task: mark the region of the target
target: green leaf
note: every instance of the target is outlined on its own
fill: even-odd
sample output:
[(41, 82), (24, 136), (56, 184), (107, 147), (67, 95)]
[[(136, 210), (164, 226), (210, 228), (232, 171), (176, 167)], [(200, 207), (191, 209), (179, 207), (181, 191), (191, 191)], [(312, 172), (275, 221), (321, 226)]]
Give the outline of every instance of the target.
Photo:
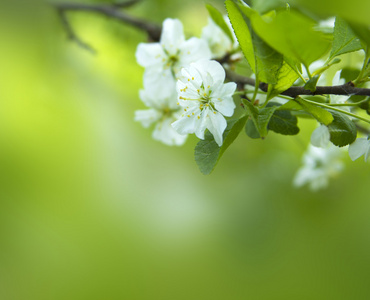
[[(292, 115), (290, 111), (284, 110), (275, 110), (268, 124), (268, 129), (280, 134), (287, 135), (294, 135), (298, 134), (300, 130), (298, 126), (297, 125), (298, 121), (297, 117)], [(280, 106), (279, 104), (275, 103), (272, 104), (275, 105)]]
[(195, 148), (195, 160), (201, 172), (206, 175), (211, 173), (226, 150), (232, 143), (237, 137), (247, 121), (248, 117), (249, 116), (245, 116), (239, 119), (228, 121), (228, 125), (223, 134), (224, 141), (221, 147), (218, 146), (214, 139), (213, 135), (208, 131), (205, 135), (205, 139), (199, 141)]
[(311, 92), (315, 92), (316, 91), (316, 87), (318, 80), (320, 76), (321, 75), (316, 75), (314, 76), (305, 83), (304, 88), (310, 90)]
[(348, 24), (342, 19), (340, 17), (336, 17), (335, 25), (334, 30), (334, 36), (332, 48), (329, 58), (330, 60), (334, 57), (342, 54), (351, 52), (356, 51), (362, 49), (361, 41), (354, 33)]
[(219, 12), (216, 8), (209, 4), (207, 4), (206, 7), (210, 15), (210, 16), (214, 22), (214, 23), (218, 25), (230, 39), (233, 43), (234, 42), (234, 38), (228, 26), (225, 21), (223, 16), (221, 12)]
[(364, 44), (364, 48), (365, 48), (367, 44), (367, 47), (370, 47), (370, 30), (368, 26), (365, 26), (356, 22), (350, 22), (349, 25), (353, 31), (361, 40)]
[(256, 73), (255, 57), (254, 53), (254, 49), (252, 41), (252, 37), (248, 26), (240, 10), (236, 4), (232, 0), (228, 0), (224, 3), (228, 12), (228, 15), (238, 41), (243, 53), (249, 64), (253, 72)]
[(305, 65), (308, 66), (314, 61), (322, 57), (328, 50), (331, 44), (330, 39), (321, 32), (313, 30), (314, 23), (311, 20), (299, 13), (292, 11), (282, 11), (277, 13), (275, 18), (266, 20), (257, 14), (252, 14), (251, 21), (253, 28), (261, 38), (273, 48), (285, 56), (301, 62)]
[(279, 106), (275, 106), (265, 107), (261, 109), (260, 109), (254, 106), (250, 102), (246, 101), (244, 104), (247, 111), (247, 112), (251, 118), (261, 138), (265, 138), (267, 135), (268, 131), (267, 127), (270, 120), (274, 112), (278, 107)]
[(245, 127), (245, 131), (248, 136), (253, 139), (259, 139), (261, 137), (252, 119), (248, 119), (248, 120)]
[(370, 25), (370, 20), (369, 16), (370, 8), (370, 1), (366, 0), (353, 0), (349, 1), (339, 0), (293, 0), (288, 2), (292, 4), (292, 5), (297, 4), (303, 5), (308, 8), (312, 11), (317, 13), (321, 15), (327, 15), (331, 16), (334, 15), (338, 15), (347, 20), (368, 25)]
[[(228, 4), (231, 2), (226, 1), (226, 6), (228, 10), (230, 19), (237, 37), (241, 46), (242, 50), (258, 80), (266, 83), (273, 84), (277, 82), (278, 71), (283, 63), (283, 56), (274, 49), (272, 48), (253, 31), (248, 24), (247, 20), (257, 13), (256, 11), (248, 7), (240, 5)], [(243, 23), (244, 30), (237, 29), (237, 24)], [(250, 51), (250, 43), (252, 43), (252, 51)], [(244, 41), (243, 45), (240, 41)], [(246, 51), (242, 49), (247, 49)]]
[(357, 128), (355, 124), (348, 117), (341, 113), (334, 111), (330, 111), (334, 117), (334, 121), (328, 125), (328, 127), (330, 134), (330, 141), (335, 145), (341, 147), (345, 146), (354, 142), (356, 138), (357, 134)]
[(334, 119), (331, 113), (326, 110), (319, 107), (304, 100), (304, 99), (298, 97), (294, 100), (297, 101), (299, 105), (301, 105), (303, 109), (304, 110), (309, 113), (321, 123), (328, 126)]
[(258, 35), (252, 32), (252, 37), (254, 49), (255, 57), (256, 73), (256, 77), (260, 80), (258, 81), (264, 82), (270, 84), (276, 84), (278, 79), (279, 71), (283, 63), (283, 56), (264, 42)]
[(252, 0), (252, 7), (260, 13), (264, 13), (273, 9), (278, 8), (282, 8), (286, 7), (286, 1), (282, 0), (262, 0), (264, 1), (258, 0)]
[(267, 98), (268, 100), (278, 95), (292, 86), (299, 76), (298, 76), (297, 72), (290, 67), (289, 64), (284, 61), (277, 74), (277, 80), (275, 84), (270, 84), (268, 87), (268, 94)]

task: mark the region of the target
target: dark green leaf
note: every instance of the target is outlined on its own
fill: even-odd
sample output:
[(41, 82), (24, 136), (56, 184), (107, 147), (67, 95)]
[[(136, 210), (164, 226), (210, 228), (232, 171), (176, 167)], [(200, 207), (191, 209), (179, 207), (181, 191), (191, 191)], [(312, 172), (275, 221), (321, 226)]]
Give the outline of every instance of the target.
[(257, 139), (260, 138), (260, 135), (252, 119), (248, 119), (248, 120), (245, 127), (245, 131), (248, 136), (253, 139)]
[(297, 125), (298, 121), (297, 117), (292, 115), (290, 111), (284, 110), (276, 110), (273, 114), (268, 124), (268, 129), (280, 134), (287, 135), (294, 135), (298, 134), (300, 130), (298, 126)]
[(195, 148), (195, 160), (201, 172), (206, 175), (211, 173), (217, 164), (219, 160), (228, 147), (229, 147), (239, 134), (243, 128), (248, 118), (249, 117), (245, 116), (239, 119), (228, 121), (228, 125), (224, 132), (223, 137), (224, 141), (221, 147), (218, 146), (214, 139), (213, 135), (209, 131), (205, 135), (205, 139), (199, 141)]
[(254, 106), (250, 102), (246, 101), (244, 104), (246, 109), (254, 124), (261, 138), (265, 138), (268, 132), (268, 131), (267, 127), (271, 117), (276, 109), (279, 107), (277, 106), (273, 106), (261, 108), (258, 108)]
[(335, 145), (341, 147), (350, 144), (355, 141), (357, 134), (357, 129), (355, 124), (348, 117), (341, 113), (335, 111), (331, 111), (334, 118), (334, 120), (328, 127), (330, 134), (330, 141)]
[(342, 18), (336, 17), (335, 25), (334, 30), (334, 36), (332, 48), (329, 58), (330, 59), (334, 57), (342, 54), (351, 52), (356, 51), (362, 49), (362, 46), (359, 38), (355, 35), (350, 27)]
[(228, 26), (225, 21), (223, 16), (221, 12), (219, 12), (216, 8), (209, 4), (207, 4), (206, 7), (212, 19), (224, 32), (230, 39), (233, 43), (234, 41), (234, 39), (232, 34)]

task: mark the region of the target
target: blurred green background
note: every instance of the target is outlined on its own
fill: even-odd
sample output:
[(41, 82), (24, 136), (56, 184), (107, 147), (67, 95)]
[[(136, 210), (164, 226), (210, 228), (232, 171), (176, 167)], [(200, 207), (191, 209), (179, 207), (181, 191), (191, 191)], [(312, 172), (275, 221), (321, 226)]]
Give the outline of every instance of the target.
[[(333, 181), (328, 189), (315, 194), (306, 188), (294, 189), (291, 183), (315, 124), (303, 121), (302, 135), (295, 137), (285, 137), (271, 133), (265, 141), (253, 140), (242, 134), (227, 152), (212, 175), (202, 176), (193, 160), (193, 148), (198, 140), (192, 136), (183, 148), (167, 147), (151, 139), (151, 132), (133, 120), (134, 110), (145, 108), (138, 97), (138, 91), (142, 86), (143, 69), (135, 63), (136, 45), (147, 38), (141, 32), (100, 16), (87, 13), (70, 13), (69, 17), (79, 35), (99, 52), (94, 56), (67, 40), (55, 11), (43, 1), (18, 0), (0, 2), (0, 300), (106, 299), (175, 299), (370, 299), (370, 229), (369, 165), (364, 163), (362, 158), (353, 163), (346, 157), (346, 170)], [(203, 1), (146, 0), (130, 10), (134, 14), (161, 23), (165, 17), (181, 18), (188, 34), (198, 34), (208, 20)], [(208, 1), (222, 8), (222, 1)]]

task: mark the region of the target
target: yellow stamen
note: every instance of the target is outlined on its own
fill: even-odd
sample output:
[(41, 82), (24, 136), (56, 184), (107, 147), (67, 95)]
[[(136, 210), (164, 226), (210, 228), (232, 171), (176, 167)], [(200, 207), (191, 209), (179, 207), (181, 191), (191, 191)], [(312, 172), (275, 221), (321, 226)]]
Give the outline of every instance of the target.
[(196, 117), (199, 119), (200, 119), (200, 116)]

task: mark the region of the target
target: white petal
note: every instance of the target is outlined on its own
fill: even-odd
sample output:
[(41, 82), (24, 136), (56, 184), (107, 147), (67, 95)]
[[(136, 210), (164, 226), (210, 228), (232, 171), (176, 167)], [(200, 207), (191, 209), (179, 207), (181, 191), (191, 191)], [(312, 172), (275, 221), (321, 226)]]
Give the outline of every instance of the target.
[(215, 24), (211, 18), (208, 18), (208, 25), (203, 28), (202, 31), (201, 38), (206, 41), (212, 53), (212, 58), (219, 58), (223, 57), (226, 53), (232, 49), (232, 44), (229, 38), (219, 26)]
[(144, 75), (143, 82), (144, 80), (144, 86), (145, 90), (147, 90), (156, 95), (162, 95), (164, 89), (165, 90), (175, 88), (176, 81), (175, 80), (172, 74), (170, 69), (161, 70), (159, 71), (158, 69), (149, 67), (145, 70)]
[(177, 107), (177, 94), (175, 89), (163, 89), (154, 93), (152, 89), (146, 89), (144, 90), (140, 90), (139, 93), (141, 100), (149, 107), (154, 108), (158, 110), (162, 110), (165, 108), (176, 109)]
[(236, 107), (232, 97), (228, 97), (226, 98), (220, 98), (220, 100), (216, 99), (218, 100), (213, 101), (214, 105), (217, 110), (218, 111), (224, 115), (229, 117), (233, 115), (235, 107)]
[[(207, 125), (208, 112), (207, 111), (203, 111), (199, 116), (200, 118), (196, 121), (196, 125), (195, 132), (196, 136), (201, 139), (204, 139), (204, 135)], [(198, 119), (198, 116), (197, 117)]]
[(159, 65), (159, 66), (163, 64), (162, 59), (166, 56), (163, 50), (163, 49), (159, 43), (140, 43), (137, 48), (136, 53), (136, 57), (138, 64), (144, 67), (154, 66), (155, 65)]
[(316, 147), (325, 148), (328, 146), (330, 139), (330, 133), (328, 127), (324, 125), (320, 125), (319, 127), (314, 130), (311, 136), (311, 144)]
[(207, 80), (205, 75), (209, 74), (212, 78), (213, 82), (212, 85), (215, 85), (211, 88), (217, 88), (218, 85), (223, 84), (223, 83), (225, 79), (225, 71), (221, 64), (216, 61), (212, 60), (202, 60), (192, 64), (201, 74), (203, 78), (203, 82)]
[(183, 43), (181, 47), (180, 64), (183, 66), (189, 65), (189, 64), (203, 59), (210, 60), (212, 55), (207, 43), (207, 42), (201, 39), (193, 37)]
[(174, 54), (176, 53), (178, 48), (181, 47), (185, 39), (183, 31), (183, 26), (181, 22), (177, 19), (173, 19), (167, 18), (163, 23), (163, 27), (161, 36), (160, 41), (160, 43), (169, 53)]
[[(350, 157), (353, 161), (357, 159), (361, 156), (365, 154), (370, 146), (369, 142), (370, 141), (365, 138), (357, 138), (355, 142), (349, 145), (348, 152)], [(367, 157), (364, 158), (367, 159)]]
[[(196, 107), (192, 108), (191, 108), (185, 112), (181, 118), (173, 123), (172, 122), (172, 126), (178, 133), (183, 135), (186, 134), (194, 133), (196, 129), (196, 123), (198, 120), (197, 115), (199, 115), (196, 110)], [(193, 113), (195, 114), (193, 116), (192, 112)]]
[(207, 126), (208, 130), (212, 133), (217, 144), (221, 147), (223, 142), (223, 133), (226, 128), (227, 124), (226, 120), (225, 119), (220, 113), (216, 112), (216, 113), (211, 112), (208, 114), (207, 121)]
[(152, 135), (153, 139), (160, 141), (167, 145), (171, 146), (173, 145), (180, 146), (184, 144), (187, 138), (187, 135), (182, 135), (176, 132), (171, 125), (172, 121), (173, 123), (173, 118), (165, 118), (162, 122), (158, 122)]
[(135, 115), (134, 120), (137, 121), (141, 122), (142, 124), (145, 128), (149, 127), (152, 123), (156, 122), (157, 120), (161, 118), (162, 115), (163, 114), (158, 111), (154, 109), (150, 109), (146, 110), (139, 110), (135, 111)]

